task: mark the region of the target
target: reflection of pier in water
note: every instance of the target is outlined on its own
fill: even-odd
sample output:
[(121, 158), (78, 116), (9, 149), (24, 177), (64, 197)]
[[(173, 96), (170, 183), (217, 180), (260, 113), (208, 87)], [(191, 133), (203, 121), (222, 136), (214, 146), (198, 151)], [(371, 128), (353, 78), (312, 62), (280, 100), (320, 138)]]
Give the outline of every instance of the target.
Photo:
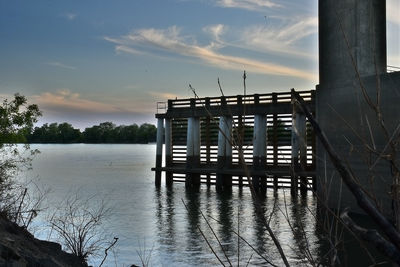
[[(210, 185), (215, 184), (217, 189), (228, 189), (235, 184), (241, 186), (248, 184), (246, 177), (251, 176), (254, 189), (264, 191), (268, 187), (291, 187), (294, 194), (300, 189), (304, 193), (309, 189), (315, 190), (315, 138), (312, 130), (304, 114), (300, 112), (290, 93), (281, 93), (229, 96), (186, 99), (168, 100), (167, 112), (155, 114), (158, 120), (157, 131), (157, 138), (156, 167), (152, 169), (156, 174), (156, 185), (161, 185), (161, 171), (166, 173), (166, 184), (170, 185), (174, 182), (185, 182), (186, 186), (198, 188), (201, 182)], [(314, 91), (304, 91), (299, 93), (309, 105), (310, 109), (315, 113), (315, 103)], [(165, 166), (162, 167), (163, 145), (164, 143)]]
[[(261, 216), (256, 212), (250, 191), (245, 188), (234, 188), (230, 191), (217, 192), (211, 188), (203, 187), (199, 190), (187, 189), (181, 186), (172, 187), (155, 187), (157, 229), (160, 247), (157, 253), (166, 253), (168, 257), (174, 259), (177, 266), (218, 265), (218, 260), (213, 256), (211, 251), (199, 230), (201, 230), (215, 251), (227, 266), (229, 265), (217, 240), (202, 215), (202, 212), (214, 231), (233, 265), (237, 265), (238, 261), (244, 266), (250, 259), (250, 265), (258, 265), (263, 266), (265, 262), (253, 249), (242, 240), (238, 241), (237, 232), (256, 250), (265, 257), (279, 265), (281, 258), (264, 226)], [(273, 211), (270, 225), (276, 234), (282, 241), (282, 245), (291, 263), (295, 263), (301, 260), (301, 253), (292, 247), (294, 241), (303, 244), (311, 242), (308, 248), (312, 251), (313, 255), (318, 255), (320, 248), (319, 240), (315, 232), (317, 223), (311, 214), (316, 213), (316, 199), (310, 191), (305, 197), (295, 197), (290, 195), (287, 189), (267, 190), (265, 197), (260, 200), (267, 219)], [(284, 213), (286, 209), (293, 228), (292, 230)], [(183, 207), (182, 198), (187, 206), (188, 210)], [(181, 257), (182, 253), (191, 257)], [(304, 233), (309, 234), (305, 238)]]

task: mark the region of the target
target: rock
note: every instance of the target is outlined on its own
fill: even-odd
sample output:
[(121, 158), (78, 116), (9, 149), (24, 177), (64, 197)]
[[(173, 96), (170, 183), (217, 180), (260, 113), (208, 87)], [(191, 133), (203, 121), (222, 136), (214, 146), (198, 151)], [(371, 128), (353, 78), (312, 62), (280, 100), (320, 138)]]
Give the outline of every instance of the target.
[(62, 251), (60, 244), (52, 242), (40, 240), (37, 239), (25, 229), (15, 224), (0, 216), (0, 267), (26, 267), (30, 266), (41, 267), (66, 267), (68, 266), (85, 267), (89, 266), (85, 263), (82, 263), (79, 258), (72, 254)]

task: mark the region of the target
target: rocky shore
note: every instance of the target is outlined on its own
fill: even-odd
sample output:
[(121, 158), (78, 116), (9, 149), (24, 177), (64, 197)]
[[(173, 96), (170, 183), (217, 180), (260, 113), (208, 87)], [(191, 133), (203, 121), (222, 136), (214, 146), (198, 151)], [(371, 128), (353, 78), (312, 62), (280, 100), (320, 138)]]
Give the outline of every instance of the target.
[(0, 267), (22, 267), (26, 266), (45, 267), (70, 266), (79, 267), (87, 267), (87, 263), (82, 263), (79, 258), (69, 253), (62, 251), (60, 244), (52, 242), (39, 240), (37, 239), (25, 229), (0, 216)]

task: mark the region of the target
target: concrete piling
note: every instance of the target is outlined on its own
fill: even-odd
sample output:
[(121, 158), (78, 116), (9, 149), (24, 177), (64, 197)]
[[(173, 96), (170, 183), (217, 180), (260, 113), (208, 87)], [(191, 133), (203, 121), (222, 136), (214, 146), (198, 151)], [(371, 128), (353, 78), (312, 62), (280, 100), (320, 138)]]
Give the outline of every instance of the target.
[[(162, 156), (163, 138), (163, 134), (164, 128), (163, 124), (164, 120), (163, 118), (158, 118), (157, 121), (157, 126), (156, 153), (156, 168), (161, 168), (162, 164)], [(161, 172), (160, 170), (156, 170), (156, 174), (155, 181), (156, 186), (160, 186), (161, 184)]]

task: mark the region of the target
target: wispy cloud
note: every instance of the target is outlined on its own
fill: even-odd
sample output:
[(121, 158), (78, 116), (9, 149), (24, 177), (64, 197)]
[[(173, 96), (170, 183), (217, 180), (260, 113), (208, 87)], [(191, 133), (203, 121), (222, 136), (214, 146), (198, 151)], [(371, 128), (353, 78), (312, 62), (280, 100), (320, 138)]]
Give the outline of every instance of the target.
[[(134, 55), (139, 50), (145, 50), (150, 48), (157, 51), (166, 52), (171, 54), (199, 59), (204, 63), (220, 68), (226, 69), (241, 70), (245, 69), (251, 72), (274, 75), (291, 76), (313, 81), (316, 81), (316, 75), (309, 72), (285, 66), (278, 64), (265, 62), (253, 59), (230, 55), (221, 54), (218, 50), (221, 46), (213, 45), (213, 41), (208, 45), (202, 46), (197, 44), (197, 41), (190, 36), (182, 36), (180, 28), (173, 26), (167, 29), (156, 29), (152, 28), (136, 30), (127, 35), (120, 38), (104, 38), (122, 47), (130, 48), (134, 47)], [(214, 27), (211, 32), (218, 36), (221, 32), (221, 27)], [(128, 49), (120, 49), (120, 51), (131, 53)]]
[(76, 68), (76, 67), (64, 64), (60, 62), (48, 62), (44, 63), (50, 66), (58, 67), (66, 69), (75, 70)]
[(63, 17), (71, 21), (75, 19), (77, 16), (77, 14), (73, 13), (66, 13), (62, 15)]
[(149, 92), (150, 95), (154, 98), (162, 100), (173, 99), (179, 98), (183, 98), (182, 96), (175, 94), (160, 92)]
[(227, 31), (228, 27), (228, 26), (222, 24), (219, 24), (215, 25), (210, 25), (203, 28), (203, 31), (211, 35), (215, 41), (221, 44), (223, 41), (221, 40), (221, 36)]
[(312, 58), (316, 58), (316, 55), (311, 54), (298, 45), (297, 42), (307, 37), (318, 33), (318, 17), (307, 17), (305, 18), (295, 18), (285, 22), (272, 25), (259, 25), (247, 27), (240, 31), (239, 35), (242, 36), (242, 42), (239, 44), (246, 47), (249, 49), (253, 49), (259, 51), (265, 51), (276, 52), (293, 56), (296, 56)]
[(161, 99), (175, 98), (177, 95), (167, 94), (165, 95), (154, 92), (148, 92), (138, 93), (135, 97), (137, 101), (139, 98), (139, 102), (132, 106), (132, 99), (126, 98), (122, 99), (117, 97), (109, 97), (105, 100), (95, 100), (82, 97), (80, 94), (65, 88), (63, 89), (59, 89), (53, 92), (44, 92), (38, 95), (31, 96), (32, 102), (38, 104), (40, 109), (44, 111), (52, 113), (81, 114), (112, 114), (145, 113), (154, 111), (154, 98), (163, 98)]
[(117, 112), (123, 110), (119, 107), (109, 104), (91, 100), (81, 98), (80, 94), (71, 92), (69, 89), (60, 89), (55, 92), (44, 92), (39, 95), (32, 96), (34, 101), (42, 108), (46, 110), (48, 109), (71, 110), (85, 112), (94, 112), (92, 113), (101, 112)]
[(264, 0), (217, 0), (216, 3), (219, 6), (229, 8), (237, 8), (250, 10), (255, 11), (260, 11), (265, 8), (276, 8), (281, 7), (283, 6), (274, 2), (276, 1)]

